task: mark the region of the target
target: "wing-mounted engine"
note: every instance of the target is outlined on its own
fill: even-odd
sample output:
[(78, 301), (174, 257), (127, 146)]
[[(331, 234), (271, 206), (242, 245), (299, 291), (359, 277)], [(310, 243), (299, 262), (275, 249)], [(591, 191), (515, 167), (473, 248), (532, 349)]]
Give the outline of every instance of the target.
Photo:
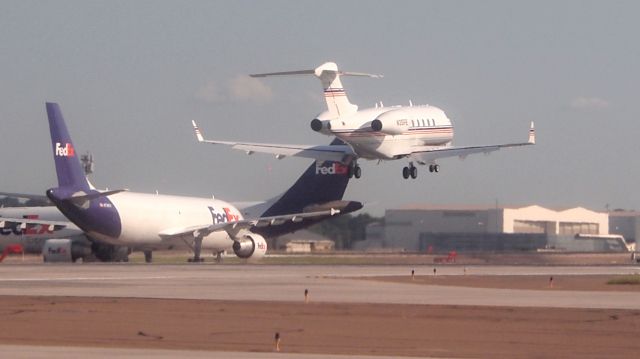
[(247, 259), (258, 259), (264, 257), (267, 249), (267, 244), (265, 239), (260, 235), (255, 233), (249, 232), (246, 232), (239, 234), (237, 238), (234, 238), (233, 250), (236, 255), (240, 258)]
[(409, 130), (409, 121), (404, 111), (400, 110), (391, 110), (381, 114), (375, 119), (371, 123), (371, 128), (373, 131), (382, 132), (389, 135), (399, 135), (404, 133)]

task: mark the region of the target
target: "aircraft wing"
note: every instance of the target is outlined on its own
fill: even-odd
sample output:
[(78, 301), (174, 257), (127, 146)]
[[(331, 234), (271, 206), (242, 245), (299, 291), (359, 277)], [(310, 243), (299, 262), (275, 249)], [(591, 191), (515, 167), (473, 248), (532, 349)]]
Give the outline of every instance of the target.
[(233, 238), (242, 230), (250, 230), (257, 227), (263, 227), (279, 225), (289, 222), (300, 222), (307, 218), (327, 216), (333, 216), (341, 211), (332, 208), (328, 210), (312, 212), (306, 212), (276, 216), (262, 217), (251, 219), (245, 219), (238, 221), (233, 221), (215, 224), (209, 224), (163, 230), (158, 235), (164, 239), (193, 239), (199, 237), (205, 237), (211, 233), (224, 230)]
[(526, 146), (535, 144), (535, 131), (533, 121), (529, 131), (529, 138), (527, 142), (479, 146), (464, 146), (460, 147), (454, 146), (445, 146), (436, 148), (428, 146), (414, 146), (409, 156), (413, 158), (421, 164), (432, 163), (437, 159), (451, 157), (459, 157), (463, 159), (472, 154), (482, 153), (487, 154), (491, 152), (499, 150), (503, 148)]
[(286, 156), (291, 156), (309, 158), (321, 161), (336, 161), (346, 163), (350, 157), (355, 157), (353, 150), (347, 145), (301, 145), (279, 144), (259, 143), (239, 142), (212, 140), (206, 140), (194, 120), (192, 122), (198, 142), (230, 146), (231, 148), (244, 151), (248, 154), (261, 153), (276, 154), (276, 158), (280, 159)]

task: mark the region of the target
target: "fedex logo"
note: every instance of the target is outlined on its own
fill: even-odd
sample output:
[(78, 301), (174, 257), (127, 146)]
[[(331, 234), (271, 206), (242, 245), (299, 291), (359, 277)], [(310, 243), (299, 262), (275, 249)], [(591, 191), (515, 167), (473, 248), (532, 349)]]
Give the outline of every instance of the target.
[(66, 254), (67, 252), (65, 248), (61, 247), (53, 248), (54, 247), (49, 247), (48, 250), (48, 254)]
[(212, 218), (213, 224), (226, 223), (226, 222), (239, 221), (241, 217), (237, 214), (233, 214), (229, 208), (222, 208), (223, 212), (219, 212), (214, 208), (210, 206), (208, 208), (211, 214)]
[(71, 143), (68, 143), (64, 144), (64, 146), (60, 143), (56, 143), (55, 150), (55, 156), (64, 157), (74, 157), (75, 155), (75, 151)]
[[(7, 236), (12, 234), (17, 236), (26, 235), (40, 235), (53, 234), (54, 232), (49, 225), (39, 224), (30, 224), (26, 220), (24, 226), (20, 223), (11, 223), (7, 226), (0, 228), (0, 235)], [(36, 220), (40, 217), (37, 215), (24, 215), (23, 218)]]
[(330, 166), (322, 166), (316, 165), (316, 175), (347, 175), (349, 167), (340, 163), (335, 162)]

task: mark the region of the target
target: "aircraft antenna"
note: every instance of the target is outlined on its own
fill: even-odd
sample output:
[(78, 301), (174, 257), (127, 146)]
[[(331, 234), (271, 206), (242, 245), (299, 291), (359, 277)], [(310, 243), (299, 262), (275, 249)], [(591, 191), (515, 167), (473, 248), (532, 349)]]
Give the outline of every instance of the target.
[(85, 154), (81, 155), (80, 159), (84, 171), (87, 176), (93, 173), (94, 171), (94, 163), (92, 155), (89, 151)]

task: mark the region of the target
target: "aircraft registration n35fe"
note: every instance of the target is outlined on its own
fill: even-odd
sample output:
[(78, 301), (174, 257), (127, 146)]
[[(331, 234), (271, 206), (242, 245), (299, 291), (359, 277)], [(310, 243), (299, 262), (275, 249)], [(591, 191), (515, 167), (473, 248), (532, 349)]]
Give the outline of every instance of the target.
[(438, 158), (457, 157), (464, 158), (471, 154), (492, 152), (503, 148), (524, 146), (535, 144), (535, 133), (533, 121), (530, 125), (528, 142), (475, 146), (452, 146), (454, 132), (452, 122), (440, 108), (428, 105), (414, 106), (415, 105), (385, 107), (381, 103), (375, 107), (358, 110), (358, 106), (350, 103), (340, 79), (341, 76), (358, 76), (381, 77), (381, 75), (339, 71), (335, 63), (328, 61), (315, 69), (257, 74), (249, 75), (255, 77), (298, 75), (315, 75), (322, 83), (327, 109), (311, 121), (311, 127), (314, 131), (339, 138), (347, 144), (340, 147), (237, 142), (204, 139), (196, 123), (192, 121), (197, 138), (201, 142), (226, 145), (249, 153), (258, 152), (274, 154), (279, 158), (290, 156), (313, 158), (319, 161), (326, 160), (339, 161), (348, 166), (349, 176), (361, 177), (361, 169), (357, 162), (359, 158), (382, 161), (389, 160), (407, 159), (410, 163), (401, 171), (404, 178), (416, 178), (418, 171), (414, 164), (429, 165), (429, 172), (439, 172)]
[[(200, 261), (201, 249), (210, 249), (218, 253), (231, 249), (239, 258), (259, 258), (265, 254), (267, 246), (264, 236), (287, 233), (333, 215), (347, 213), (360, 209), (363, 205), (358, 202), (340, 200), (348, 182), (348, 176), (318, 176), (315, 163), (284, 194), (267, 201), (239, 208), (230, 203), (216, 199), (137, 193), (121, 190), (96, 190), (86, 179), (59, 107), (57, 103), (46, 103), (51, 135), (52, 150), (59, 186), (47, 190), (46, 195), (65, 216), (78, 227), (93, 241), (148, 250), (172, 248), (181, 243), (186, 244), (194, 250), (194, 261)], [(28, 223), (39, 224), (37, 219)]]

